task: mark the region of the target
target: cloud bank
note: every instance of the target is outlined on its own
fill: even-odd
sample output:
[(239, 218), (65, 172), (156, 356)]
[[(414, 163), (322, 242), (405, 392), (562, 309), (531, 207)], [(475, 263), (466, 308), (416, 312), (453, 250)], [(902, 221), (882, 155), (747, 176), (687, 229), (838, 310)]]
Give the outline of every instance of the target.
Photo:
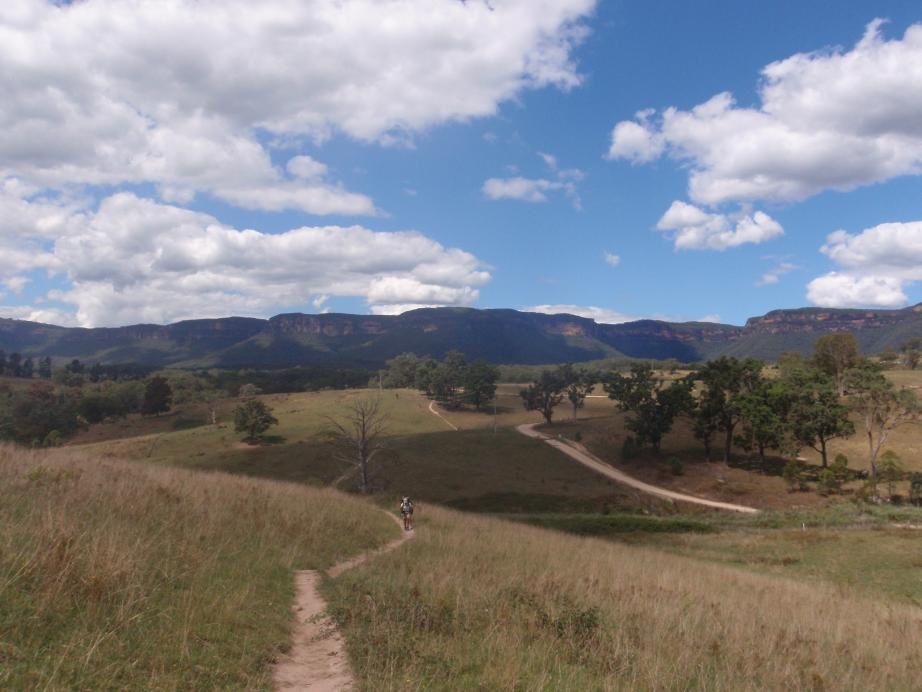
[[(490, 273), (475, 256), (461, 250), (445, 247), (415, 231), (377, 233), (360, 226), (301, 227), (274, 234), (230, 227), (209, 215), (139, 197), (123, 191), (104, 199), (97, 209), (67, 212), (54, 204), (27, 206), (33, 227), (47, 230), (33, 236), (28, 254), (33, 268), (47, 268), (67, 279), (69, 288), (52, 290), (47, 297), (63, 307), (16, 310), (15, 315), (32, 319), (49, 319), (86, 326), (116, 325), (139, 321), (159, 323), (191, 318), (233, 315), (266, 315), (279, 305), (323, 304), (329, 296), (363, 297), (373, 312), (393, 311), (397, 305), (469, 305), (478, 299), (478, 288), (490, 280)], [(8, 280), (21, 275), (23, 255), (4, 252), (0, 261), (0, 278)], [(10, 192), (0, 198), (0, 209), (10, 206)], [(9, 247), (16, 240), (0, 235), (0, 246)]]
[(686, 112), (671, 106), (657, 118), (652, 110), (642, 111), (635, 120), (618, 123), (613, 130), (609, 157), (643, 164), (666, 154), (689, 165), (689, 195), (693, 202), (710, 205), (744, 201), (798, 201), (829, 189), (844, 190), (922, 171), (922, 23), (910, 26), (901, 39), (885, 40), (880, 19), (869, 24), (863, 37), (849, 52), (838, 49), (798, 54), (764, 67), (759, 92), (760, 106), (753, 108), (739, 107), (730, 93), (721, 93)]
[(527, 89), (576, 87), (582, 80), (570, 53), (588, 32), (584, 23), (596, 0), (438, 0), (162, 0), (154, 1), (88, 0), (68, 4), (46, 0), (5, 0), (0, 6), (0, 281), (6, 294), (18, 292), (41, 272), (52, 272), (63, 285), (31, 307), (4, 308), (4, 314), (53, 316), (87, 325), (169, 320), (200, 315), (264, 314), (277, 305), (296, 305), (313, 294), (363, 296), (373, 311), (395, 310), (397, 305), (470, 304), (489, 275), (468, 252), (444, 247), (417, 232), (380, 233), (358, 226), (303, 227), (277, 234), (237, 229), (187, 208), (204, 195), (235, 207), (267, 212), (290, 210), (316, 215), (373, 216), (382, 213), (367, 194), (349, 189), (339, 172), (321, 160), (324, 143), (337, 136), (376, 146), (407, 146), (417, 133), (440, 124), (490, 116)]

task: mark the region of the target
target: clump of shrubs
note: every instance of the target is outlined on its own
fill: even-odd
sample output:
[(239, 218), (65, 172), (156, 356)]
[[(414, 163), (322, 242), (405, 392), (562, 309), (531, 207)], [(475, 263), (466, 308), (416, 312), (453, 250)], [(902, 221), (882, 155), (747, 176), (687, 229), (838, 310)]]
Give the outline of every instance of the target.
[(817, 482), (817, 492), (822, 495), (825, 496), (841, 492), (843, 484), (849, 479), (848, 462), (848, 458), (844, 454), (838, 453), (828, 468), (821, 470), (818, 475)]
[(782, 472), (782, 477), (788, 485), (790, 492), (806, 490), (808, 486), (804, 474), (804, 465), (796, 459), (790, 459), (785, 465)]
[(825, 496), (838, 492), (840, 488), (840, 484), (833, 470), (827, 467), (819, 472), (817, 484), (817, 491), (820, 495)]
[(673, 456), (669, 460), (669, 464), (671, 473), (675, 476), (682, 476), (684, 473), (684, 467), (682, 463), (678, 458)]
[(841, 453), (838, 453), (830, 465), (830, 469), (836, 477), (840, 488), (842, 483), (846, 482), (849, 477), (848, 465), (849, 461), (847, 456)]
[(909, 501), (914, 505), (922, 506), (922, 473), (915, 472), (910, 475), (910, 482)]
[(878, 467), (880, 477), (887, 485), (888, 499), (893, 502), (896, 498), (896, 483), (902, 479), (904, 473), (899, 455), (891, 450), (887, 450), (881, 456)]

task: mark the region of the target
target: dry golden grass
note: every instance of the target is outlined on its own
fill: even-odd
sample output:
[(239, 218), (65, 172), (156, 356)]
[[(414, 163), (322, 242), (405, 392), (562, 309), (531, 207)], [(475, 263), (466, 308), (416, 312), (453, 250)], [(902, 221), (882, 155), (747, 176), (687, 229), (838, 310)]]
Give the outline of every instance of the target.
[(75, 452), (50, 455), (0, 446), (0, 654), (0, 689), (190, 689), (267, 688), (269, 662), (289, 644), (292, 569), (323, 567), (390, 539), (397, 533), (392, 523), (371, 505), (333, 491), (320, 491), (290, 484), (100, 460)]
[(922, 609), (873, 601), (841, 587), (815, 585), (692, 560), (647, 549), (578, 538), (427, 507), (415, 541), (400, 550), (325, 585), (334, 613), (344, 629), (349, 650), (367, 690), (489, 689), (494, 690), (922, 690)]

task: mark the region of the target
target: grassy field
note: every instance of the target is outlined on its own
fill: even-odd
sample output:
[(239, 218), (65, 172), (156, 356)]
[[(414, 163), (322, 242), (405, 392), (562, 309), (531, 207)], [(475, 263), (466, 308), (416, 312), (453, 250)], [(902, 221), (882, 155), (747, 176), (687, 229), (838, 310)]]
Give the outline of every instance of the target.
[(768, 531), (723, 531), (716, 535), (697, 535), (690, 532), (649, 534), (643, 537), (644, 544), (716, 563), (742, 567), (763, 574), (783, 575), (815, 583), (832, 583), (874, 598), (886, 598), (922, 606), (922, 538), (918, 529), (882, 527), (870, 530), (828, 529), (795, 529)]
[(0, 689), (269, 689), (268, 663), (289, 646), (292, 569), (324, 567), (394, 537), (397, 531), (392, 522), (371, 505), (333, 491), (320, 491), (295, 485), (101, 460), (75, 452), (51, 456), (0, 446), (0, 654)]
[[(75, 442), (83, 448), (101, 454), (118, 458), (135, 459), (141, 458), (178, 465), (197, 465), (211, 457), (223, 458), (227, 452), (246, 447), (241, 441), (242, 435), (234, 431), (232, 410), (240, 401), (231, 399), (220, 402), (218, 425), (203, 425), (186, 429), (142, 433), (128, 438), (120, 435), (84, 444), (80, 438)], [(296, 394), (265, 395), (258, 397), (270, 407), (280, 424), (268, 433), (269, 446), (291, 444), (312, 440), (329, 427), (328, 417), (343, 416), (351, 399), (377, 395), (376, 390), (339, 390)], [(391, 390), (381, 394), (382, 405), (388, 418), (389, 432), (394, 435), (430, 432), (445, 430), (445, 425), (425, 409), (429, 402), (416, 392), (407, 390)], [(127, 424), (138, 426), (156, 424), (156, 417), (138, 420), (132, 417)]]
[[(501, 434), (520, 423), (543, 422), (538, 413), (524, 411), (519, 395), (520, 384), (501, 384), (495, 405), (478, 412), (469, 409), (439, 410), (446, 420), (439, 419), (428, 410), (430, 402), (413, 390), (356, 390), (261, 396), (281, 422), (261, 446), (244, 445), (232, 426), (232, 410), (239, 402), (230, 398), (216, 403), (219, 425), (205, 425), (209, 411), (197, 404), (173, 415), (143, 419), (139, 417), (94, 427), (75, 441), (94, 453), (111, 458), (144, 459), (183, 467), (224, 470), (253, 476), (298, 481), (320, 486), (338, 482), (338, 487), (350, 489), (349, 467), (336, 460), (321, 438), (328, 425), (327, 416), (341, 416), (351, 399), (380, 395), (389, 419), (391, 450), (378, 481), (378, 489), (393, 493), (410, 492), (428, 501), (491, 512), (511, 506), (530, 512), (555, 512), (563, 505), (556, 497), (567, 496), (566, 484), (577, 488), (570, 511), (583, 512), (609, 507), (663, 511), (664, 507), (617, 488), (596, 487), (588, 494), (579, 488), (605, 483), (580, 468), (563, 473), (579, 477), (548, 490), (548, 482), (520, 467), (523, 458), (536, 455), (535, 468), (576, 466), (567, 460), (548, 460), (536, 445)], [(780, 474), (784, 461), (775, 458), (767, 467), (743, 463), (746, 456), (737, 450), (733, 464), (705, 463), (701, 443), (692, 436), (690, 422), (681, 419), (665, 440), (659, 457), (645, 452), (627, 460), (621, 453), (625, 436), (624, 417), (599, 387), (573, 423), (567, 401), (558, 407), (553, 432), (580, 438), (590, 451), (650, 483), (702, 497), (772, 509), (811, 509), (840, 500), (821, 497), (814, 492), (790, 493)], [(922, 423), (897, 428), (885, 448), (898, 452), (907, 471), (922, 470)], [(850, 439), (831, 442), (831, 454), (846, 453), (854, 470), (867, 468), (866, 444), (860, 430)], [(899, 386), (922, 387), (922, 371), (892, 370), (888, 374)], [(807, 448), (801, 453), (808, 464), (819, 464), (818, 454)], [(682, 473), (675, 474), (672, 459), (679, 459)], [(454, 439), (449, 422), (460, 430), (461, 438)], [(479, 435), (495, 429), (500, 431), (493, 439)], [(608, 494), (610, 499), (583, 503), (586, 497), (602, 498)], [(499, 482), (513, 488), (484, 488)], [(905, 494), (906, 481), (897, 489)]]
[[(497, 389), (496, 404), (496, 427), (512, 427), (524, 423), (537, 423), (544, 421), (538, 412), (525, 410), (519, 392), (526, 385), (518, 384), (500, 384)], [(480, 412), (466, 409), (457, 411), (441, 411), (449, 420), (462, 430), (492, 427), (494, 422), (492, 404)], [(597, 386), (594, 395), (585, 400), (585, 406), (578, 411), (578, 419), (595, 418), (610, 416), (616, 412), (616, 407), (613, 401), (604, 396), (601, 386)], [(569, 402), (565, 401), (555, 409), (555, 422), (570, 420), (572, 413)]]
[[(922, 609), (870, 599), (844, 586), (809, 583), (696, 560), (639, 547), (570, 536), (432, 507), (420, 516), (418, 538), (403, 549), (324, 585), (335, 617), (344, 630), (350, 655), (367, 690), (427, 689), (564, 690), (751, 690), (762, 689), (919, 690), (922, 677)], [(688, 539), (706, 541), (712, 537), (692, 535)]]
[[(607, 481), (537, 441), (524, 438), (508, 426), (522, 422), (537, 422), (541, 417), (521, 409), (504, 411), (501, 404), (497, 430), (493, 433), (492, 416), (484, 413), (452, 411), (442, 413), (462, 429), (456, 432), (428, 410), (430, 402), (414, 390), (385, 390), (380, 396), (388, 418), (389, 444), (374, 482), (375, 489), (389, 496), (408, 494), (424, 502), (438, 503), (474, 511), (499, 512), (606, 511), (618, 509), (672, 512), (671, 506)], [(146, 460), (154, 463), (320, 485), (335, 483), (344, 490), (353, 486), (350, 466), (336, 459), (321, 435), (329, 426), (327, 416), (343, 415), (350, 401), (362, 396), (377, 396), (375, 391), (354, 390), (260, 397), (273, 408), (280, 425), (270, 431), (266, 444), (254, 446), (242, 443), (226, 419), (218, 424), (128, 438), (121, 437), (70, 447), (107, 458)], [(590, 410), (598, 414), (609, 401), (591, 400)], [(518, 397), (516, 388), (506, 387), (505, 398)]]

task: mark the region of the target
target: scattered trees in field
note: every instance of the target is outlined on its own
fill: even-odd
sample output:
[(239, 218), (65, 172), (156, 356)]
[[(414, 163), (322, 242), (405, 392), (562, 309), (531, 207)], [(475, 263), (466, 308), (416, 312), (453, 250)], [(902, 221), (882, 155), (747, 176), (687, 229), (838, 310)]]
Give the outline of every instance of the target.
[(246, 441), (254, 443), (271, 427), (278, 424), (278, 420), (272, 415), (272, 409), (261, 400), (250, 397), (234, 409), (235, 432), (246, 432)]
[(903, 361), (909, 369), (914, 370), (917, 368), (922, 357), (922, 341), (918, 338), (912, 338), (903, 343), (900, 350), (901, 350)]
[(827, 446), (829, 441), (838, 438), (850, 437), (856, 431), (848, 416), (849, 409), (839, 398), (833, 381), (818, 370), (808, 369), (793, 370), (783, 381), (789, 398), (787, 421), (794, 437), (799, 444), (811, 447), (820, 454), (823, 469), (828, 466)]
[(462, 386), (462, 380), (466, 364), (464, 354), (458, 351), (449, 351), (442, 362), (438, 364), (432, 373), (430, 383), (430, 389), (435, 399), (441, 403), (450, 407), (456, 407), (459, 403), (459, 393)]
[(13, 353), (8, 356), (6, 364), (3, 372), (13, 377), (21, 377), (21, 355), (18, 353)]
[(814, 353), (813, 362), (814, 366), (831, 377), (835, 384), (839, 396), (844, 396), (845, 392), (844, 380), (846, 371), (858, 364), (861, 358), (856, 338), (851, 333), (834, 333), (819, 337), (814, 346)]
[(154, 376), (147, 381), (141, 408), (141, 413), (145, 415), (157, 415), (169, 411), (172, 405), (172, 390), (166, 378), (159, 376)]
[(743, 413), (740, 398), (754, 392), (763, 381), (762, 372), (764, 365), (761, 361), (749, 358), (742, 360), (730, 357), (722, 357), (705, 363), (692, 377), (701, 384), (698, 396), (698, 411), (709, 417), (705, 429), (724, 433), (723, 458), (724, 462), (729, 462), (736, 427), (743, 418)]
[(246, 383), (239, 388), (237, 396), (241, 399), (250, 399), (262, 393), (262, 390), (257, 385), (250, 383)]
[(666, 385), (664, 380), (657, 377), (653, 369), (648, 363), (633, 365), (628, 376), (617, 373), (610, 375), (604, 383), (604, 387), (610, 398), (616, 401), (620, 409), (629, 414), (626, 423), (627, 428), (634, 434), (636, 444), (641, 447), (649, 445), (655, 452), (659, 451), (663, 436), (670, 431), (675, 420), (679, 415), (689, 412), (693, 406), (691, 391), (693, 384), (690, 380), (678, 380)]
[(463, 353), (455, 350), (447, 353), (441, 362), (431, 358), (421, 358), (412, 353), (401, 354), (386, 362), (387, 367), (378, 374), (381, 386), (389, 388), (415, 388), (449, 407), (456, 407), (463, 403), (471, 404), (478, 410), (494, 399), (499, 375), (497, 368), (481, 358), (468, 364)]
[(433, 376), (439, 364), (434, 358), (427, 358), (420, 361), (417, 365), (413, 382), (411, 387), (423, 392), (428, 397), (433, 397), (433, 392), (432, 386), (433, 382)]
[(552, 423), (555, 407), (567, 399), (571, 405), (572, 419), (576, 420), (578, 409), (584, 406), (585, 398), (593, 391), (595, 382), (600, 378), (600, 374), (589, 369), (576, 367), (571, 364), (564, 364), (552, 370), (546, 369), (541, 372), (532, 384), (519, 392), (525, 409), (539, 411), (548, 424)]
[(520, 392), (524, 407), (529, 411), (539, 411), (548, 425), (552, 424), (555, 407), (563, 401), (566, 384), (557, 371), (546, 370), (542, 372), (538, 379)]
[(479, 359), (463, 367), (461, 375), (461, 383), (463, 390), (463, 400), (473, 405), (476, 410), (481, 410), (482, 406), (495, 398), (498, 376), (498, 371), (495, 367), (484, 360)]
[(387, 418), (381, 406), (379, 397), (357, 399), (351, 402), (343, 419), (328, 418), (331, 427), (329, 435), (330, 442), (333, 447), (336, 458), (355, 467), (359, 474), (359, 488), (362, 493), (369, 493), (372, 474), (372, 465), (375, 459), (385, 448), (383, 439), (387, 432)]
[(413, 353), (403, 353), (387, 361), (386, 368), (380, 375), (382, 386), (386, 388), (417, 388), (417, 371), (426, 359), (422, 359)]
[(79, 375), (85, 373), (85, 366), (80, 360), (75, 358), (65, 365), (64, 371), (71, 374)]
[(849, 393), (848, 404), (860, 419), (868, 442), (868, 458), (871, 482), (876, 481), (878, 474), (878, 456), (883, 445), (893, 430), (901, 425), (918, 420), (920, 416), (920, 405), (915, 393), (905, 389), (898, 390), (884, 375), (879, 368), (873, 364), (865, 362), (859, 366), (849, 369), (844, 380)]
[(566, 399), (570, 402), (573, 421), (577, 419), (578, 410), (584, 406), (586, 397), (594, 390), (595, 384), (599, 379), (599, 373), (583, 368), (574, 367), (571, 363), (558, 367), (558, 373), (565, 384)]
[[(39, 377), (44, 378), (50, 377), (50, 358), (39, 359), (38, 366), (31, 356), (24, 356), (19, 353), (15, 352), (8, 355), (2, 350), (0, 350), (0, 375), (4, 375), (10, 377), (28, 379), (34, 379), (37, 370)], [(48, 367), (46, 375), (42, 364), (47, 361)]]
[(789, 429), (787, 425), (791, 397), (789, 391), (782, 382), (760, 380), (751, 391), (744, 392), (730, 404), (739, 416), (739, 432), (733, 440), (738, 446), (750, 451), (755, 450), (764, 462), (767, 449), (796, 451), (791, 443)]

